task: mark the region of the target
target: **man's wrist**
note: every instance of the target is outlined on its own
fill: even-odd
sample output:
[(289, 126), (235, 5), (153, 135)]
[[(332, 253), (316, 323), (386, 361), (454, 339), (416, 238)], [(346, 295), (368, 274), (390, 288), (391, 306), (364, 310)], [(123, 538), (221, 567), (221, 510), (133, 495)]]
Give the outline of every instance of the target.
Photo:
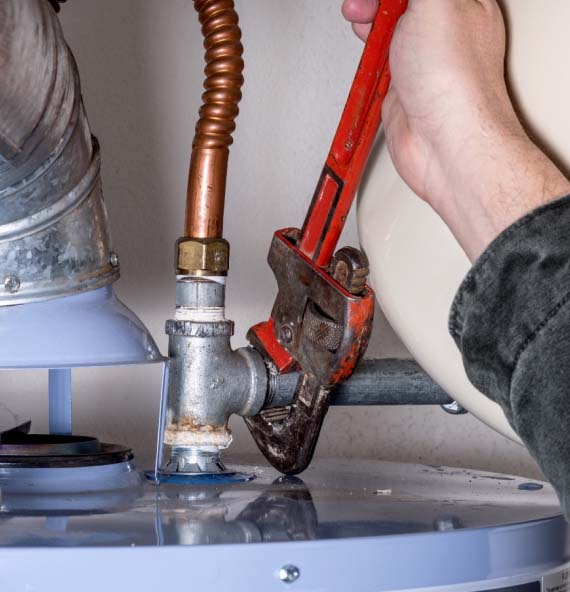
[(555, 199), (570, 193), (570, 183), (558, 169), (528, 137), (518, 122), (514, 125), (495, 124), (488, 119), (485, 129), (472, 141), (466, 143), (462, 150), (457, 150), (455, 158), (448, 156), (452, 163), (447, 169), (450, 176), (449, 188), (452, 194), (445, 196), (440, 200), (441, 206), (436, 203), (432, 204), (448, 225), (473, 262), (492, 241), (506, 228), (530, 211)]
[(529, 138), (518, 138), (503, 147), (503, 156), (491, 173), (493, 177), (488, 180), (489, 191), (478, 196), (480, 206), (487, 220), (487, 232), (482, 235), (478, 243), (473, 244), (472, 259), (476, 258), (506, 228), (533, 210), (560, 197), (570, 193), (570, 183), (557, 168)]

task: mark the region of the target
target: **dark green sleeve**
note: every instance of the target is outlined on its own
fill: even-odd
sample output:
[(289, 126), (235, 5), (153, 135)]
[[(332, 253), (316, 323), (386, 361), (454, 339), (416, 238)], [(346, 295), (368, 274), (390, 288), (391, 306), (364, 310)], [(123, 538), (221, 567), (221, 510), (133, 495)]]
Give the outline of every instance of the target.
[(570, 195), (535, 210), (506, 229), (488, 248), (474, 265), (456, 295), (450, 314), (450, 331), (461, 352), (468, 377), (478, 389), (501, 406), (509, 421), (558, 493), (566, 513), (570, 515), (570, 422)]

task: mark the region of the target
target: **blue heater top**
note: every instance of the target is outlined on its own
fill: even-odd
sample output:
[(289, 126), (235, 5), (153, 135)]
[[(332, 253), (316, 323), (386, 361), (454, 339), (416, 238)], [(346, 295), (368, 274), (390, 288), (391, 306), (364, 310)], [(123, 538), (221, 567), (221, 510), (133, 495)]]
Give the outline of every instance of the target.
[(179, 590), (253, 592), (377, 592), (393, 590), (540, 592), (568, 591), (566, 565), (568, 561), (568, 527), (561, 515), (555, 494), (549, 485), (520, 478), (460, 469), (368, 461), (318, 460), (299, 478), (285, 478), (260, 462), (228, 463), (233, 470), (255, 477), (247, 483), (192, 486), (144, 482), (130, 462), (104, 466), (51, 469), (0, 469), (1, 504), (0, 509), (0, 586), (3, 591), (27, 590), (89, 592)]
[(84, 366), (97, 366), (159, 362), (163, 359), (152, 337), (144, 325), (134, 313), (117, 298), (112, 287), (108, 286), (75, 295), (19, 305), (0, 307), (0, 368), (66, 368)]

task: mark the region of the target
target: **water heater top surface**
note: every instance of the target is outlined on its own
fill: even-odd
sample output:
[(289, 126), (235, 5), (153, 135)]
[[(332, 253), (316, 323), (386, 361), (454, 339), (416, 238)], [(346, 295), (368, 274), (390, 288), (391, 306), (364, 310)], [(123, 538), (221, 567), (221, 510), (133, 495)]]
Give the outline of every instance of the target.
[(37, 475), (33, 488), (26, 490), (26, 479), (0, 474), (2, 497), (0, 508), (0, 584), (3, 590), (101, 590), (156, 590), (183, 585), (198, 590), (284, 590), (287, 583), (291, 590), (398, 590), (443, 589), (473, 591), (493, 589), (530, 592), (540, 590), (545, 578), (561, 578), (568, 560), (568, 532), (551, 486), (522, 478), (454, 468), (349, 460), (318, 460), (299, 478), (288, 478), (261, 464), (235, 464), (231, 467), (255, 477), (249, 483), (182, 486), (141, 481), (128, 464), (113, 474), (107, 471), (108, 487), (92, 493), (74, 490), (73, 480), (63, 479), (61, 492), (48, 476)]

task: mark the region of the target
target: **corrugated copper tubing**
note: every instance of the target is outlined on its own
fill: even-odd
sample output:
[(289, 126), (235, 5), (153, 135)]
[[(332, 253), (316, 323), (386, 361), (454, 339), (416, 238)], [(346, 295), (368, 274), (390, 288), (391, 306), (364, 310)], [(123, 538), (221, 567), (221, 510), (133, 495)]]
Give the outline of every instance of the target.
[(199, 113), (201, 119), (197, 122), (190, 167), (186, 216), (186, 236), (196, 238), (222, 238), (224, 204), (229, 147), (233, 141), (232, 134), (235, 129), (235, 119), (239, 113), (238, 104), (241, 99), (241, 88), (243, 84), (243, 68), (241, 34), (233, 0), (194, 0), (194, 6), (198, 14), (204, 36), (205, 58), (206, 64), (203, 103)]

